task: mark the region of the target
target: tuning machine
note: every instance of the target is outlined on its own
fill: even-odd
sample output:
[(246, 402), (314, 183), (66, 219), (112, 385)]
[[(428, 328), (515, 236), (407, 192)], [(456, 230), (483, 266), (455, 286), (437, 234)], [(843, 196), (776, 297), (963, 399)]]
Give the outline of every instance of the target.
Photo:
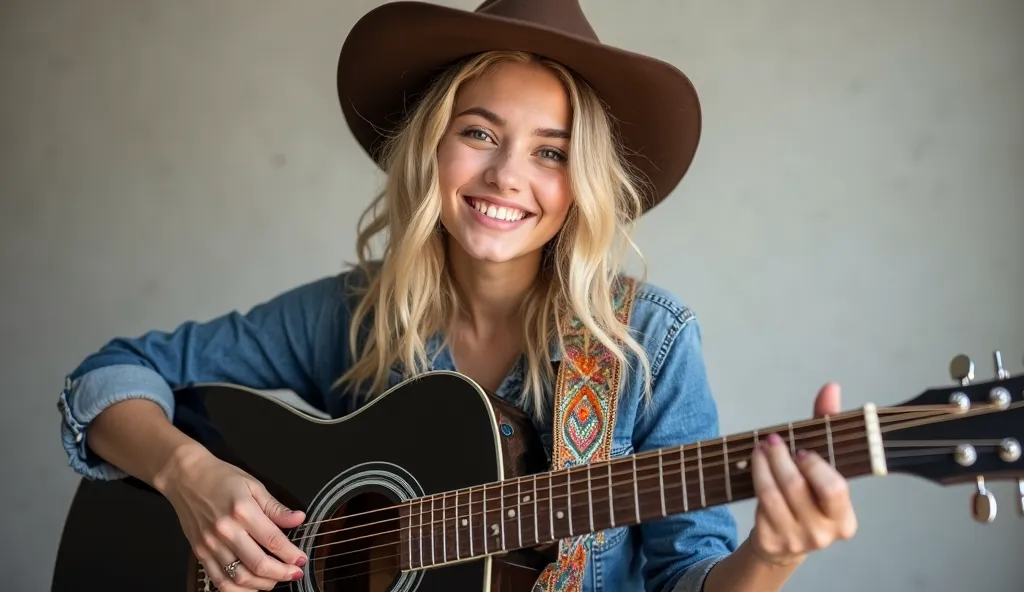
[(953, 357), (949, 365), (949, 372), (952, 379), (961, 386), (967, 386), (974, 377), (974, 370), (975, 368), (973, 360), (968, 356), (964, 354), (959, 354)]
[(971, 509), (973, 518), (977, 521), (983, 523), (991, 523), (995, 519), (997, 511), (997, 504), (994, 495), (986, 488), (983, 476), (979, 475), (977, 479), (976, 491), (972, 497)]

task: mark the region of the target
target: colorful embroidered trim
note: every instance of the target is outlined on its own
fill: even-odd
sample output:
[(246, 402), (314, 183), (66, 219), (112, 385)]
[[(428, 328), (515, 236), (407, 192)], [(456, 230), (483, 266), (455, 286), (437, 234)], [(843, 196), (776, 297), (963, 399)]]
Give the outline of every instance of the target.
[[(554, 398), (552, 469), (567, 468), (610, 458), (621, 377), (620, 363), (604, 345), (592, 336), (579, 319), (574, 317), (567, 324), (563, 337), (566, 351), (558, 370)], [(536, 582), (532, 592), (577, 592), (581, 591), (587, 559), (594, 544), (603, 541), (603, 533), (592, 533), (559, 541), (558, 560), (547, 566)], [(616, 316), (622, 323), (627, 323), (632, 309), (635, 284), (631, 278), (621, 277), (613, 287), (613, 304)]]

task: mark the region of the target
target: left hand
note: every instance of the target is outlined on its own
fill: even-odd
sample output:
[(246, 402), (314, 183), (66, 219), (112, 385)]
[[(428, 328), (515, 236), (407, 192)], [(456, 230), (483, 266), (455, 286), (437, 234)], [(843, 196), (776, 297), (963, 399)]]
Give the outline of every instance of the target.
[[(753, 455), (751, 472), (758, 501), (754, 526), (749, 541), (755, 554), (764, 562), (781, 566), (798, 564), (810, 552), (826, 548), (837, 540), (850, 539), (856, 532), (857, 522), (851, 502), (846, 479), (816, 452), (798, 450), (796, 459), (791, 455), (789, 445), (777, 434), (771, 434)], [(834, 383), (828, 383), (820, 390), (815, 401), (814, 416), (834, 415), (840, 412), (840, 387)]]

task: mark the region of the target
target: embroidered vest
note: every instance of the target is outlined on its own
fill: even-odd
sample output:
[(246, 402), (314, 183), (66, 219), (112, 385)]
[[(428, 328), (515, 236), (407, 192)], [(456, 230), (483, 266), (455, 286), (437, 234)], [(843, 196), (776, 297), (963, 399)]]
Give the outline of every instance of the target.
[[(610, 458), (621, 379), (620, 363), (602, 343), (593, 337), (578, 318), (572, 318), (563, 330), (563, 338), (566, 350), (558, 369), (554, 395), (553, 422), (552, 471)], [(593, 545), (603, 540), (603, 533), (589, 533), (584, 535), (560, 540), (557, 560), (547, 566), (534, 585), (533, 592), (577, 592), (581, 590), (587, 560)], [(633, 303), (636, 282), (621, 275), (613, 286), (613, 304), (616, 316), (622, 323), (628, 323)]]

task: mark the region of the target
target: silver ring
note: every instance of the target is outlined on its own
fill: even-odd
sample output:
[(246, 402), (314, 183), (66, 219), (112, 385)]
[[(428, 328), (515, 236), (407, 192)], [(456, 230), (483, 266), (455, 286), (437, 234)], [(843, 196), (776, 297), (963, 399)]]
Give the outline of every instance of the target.
[(237, 574), (236, 567), (241, 564), (241, 560), (235, 560), (235, 561), (227, 565), (223, 568), (229, 578), (234, 579)]

